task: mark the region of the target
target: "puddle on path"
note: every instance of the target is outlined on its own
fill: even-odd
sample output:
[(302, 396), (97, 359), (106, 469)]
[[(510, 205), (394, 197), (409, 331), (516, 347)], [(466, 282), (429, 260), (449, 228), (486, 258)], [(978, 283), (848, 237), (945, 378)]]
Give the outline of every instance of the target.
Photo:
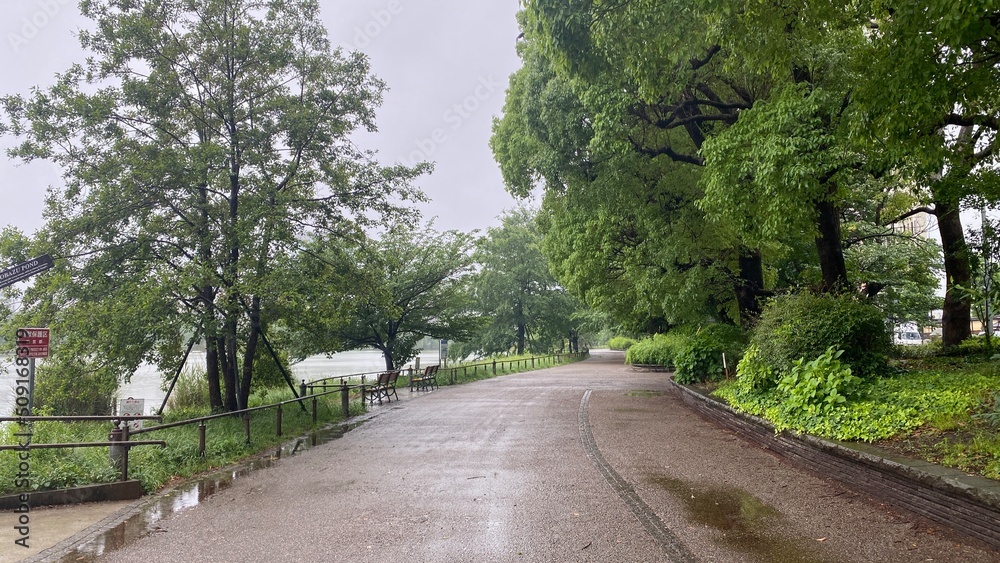
[(214, 494), (226, 490), (238, 479), (254, 471), (269, 467), (282, 458), (292, 456), (309, 448), (341, 438), (347, 432), (361, 425), (361, 421), (345, 425), (341, 424), (321, 429), (283, 444), (271, 452), (244, 462), (233, 468), (213, 473), (187, 484), (182, 485), (142, 506), (137, 512), (112, 528), (75, 547), (60, 558), (61, 562), (93, 562), (103, 555), (119, 549), (140, 538), (160, 531), (159, 522), (167, 517), (198, 505)]
[(824, 556), (821, 545), (814, 539), (788, 536), (785, 531), (788, 522), (780, 511), (741, 489), (733, 487), (712, 487), (687, 482), (660, 475), (650, 475), (650, 482), (668, 491), (684, 503), (690, 519), (697, 523), (717, 530), (716, 541), (747, 556), (752, 560), (773, 563), (834, 563), (836, 559)]

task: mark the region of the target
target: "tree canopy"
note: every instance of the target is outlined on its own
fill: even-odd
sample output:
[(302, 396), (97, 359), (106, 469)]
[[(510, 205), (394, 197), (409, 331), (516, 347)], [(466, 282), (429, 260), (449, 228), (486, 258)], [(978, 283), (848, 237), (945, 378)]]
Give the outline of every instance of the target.
[(277, 305), (287, 293), (284, 269), (307, 237), (335, 237), (386, 221), (399, 213), (398, 203), (421, 196), (409, 184), (425, 167), (382, 166), (351, 142), (352, 131), (375, 131), (375, 112), (386, 86), (371, 74), (365, 55), (333, 49), (319, 20), (318, 2), (266, 0), (86, 0), (80, 9), (95, 25), (79, 34), (88, 58), (56, 77), (55, 85), (3, 97), (0, 132), (20, 138), (10, 155), (24, 160), (47, 159), (62, 167), (64, 184), (49, 189), (45, 227), (31, 240), (30, 251), (51, 253), (57, 268), (40, 278), (24, 298), (25, 308), (15, 321), (51, 326), (62, 336), (58, 351), (111, 367), (125, 378), (144, 360), (170, 370), (180, 361), (183, 335), (199, 334), (205, 343), (212, 407), (231, 409), (246, 407), (260, 336), (279, 319)]
[(540, 246), (541, 239), (536, 224), (536, 212), (527, 208), (517, 208), (500, 215), (501, 225), (489, 229), (487, 235), (480, 240), (475, 255), (478, 270), (472, 280), (475, 306), (487, 320), (482, 329), (466, 342), (466, 351), (486, 355), (513, 352), (521, 355), (527, 352), (544, 353), (563, 348), (565, 342), (576, 338), (575, 324), (572, 317), (579, 307), (553, 277)]
[(417, 355), (416, 345), (424, 338), (466, 340), (480, 325), (480, 317), (473, 311), (467, 278), (472, 268), (474, 235), (452, 231), (438, 233), (430, 226), (413, 226), (401, 222), (377, 239), (362, 236), (352, 242), (339, 239), (317, 239), (307, 247), (300, 258), (294, 284), (295, 305), (291, 306), (286, 322), (299, 357), (369, 347), (382, 351), (387, 371), (397, 369)]
[[(1000, 14), (993, 5), (964, 10), (940, 3), (923, 11), (884, 1), (836, 6), (820, 2), (770, 4), (698, 2), (564, 2), (529, 0), (520, 19), (524, 33), (518, 49), (525, 66), (512, 77), (503, 116), (495, 122), (492, 145), (510, 192), (520, 196), (543, 187), (543, 247), (561, 284), (590, 305), (654, 331), (698, 318), (752, 324), (762, 298), (797, 288), (854, 293), (879, 305), (889, 320), (913, 319), (936, 307), (934, 292), (940, 251), (949, 285), (969, 279), (969, 265), (958, 211), (963, 202), (996, 197), (987, 187), (995, 157), (996, 88), (996, 29)], [(968, 336), (968, 303), (949, 289), (944, 304), (946, 345)], [(942, 249), (902, 227), (911, 216), (923, 212), (933, 215), (941, 229)], [(907, 119), (906, 111), (922, 109), (919, 119)], [(891, 76), (894, 88), (886, 88), (882, 77)]]

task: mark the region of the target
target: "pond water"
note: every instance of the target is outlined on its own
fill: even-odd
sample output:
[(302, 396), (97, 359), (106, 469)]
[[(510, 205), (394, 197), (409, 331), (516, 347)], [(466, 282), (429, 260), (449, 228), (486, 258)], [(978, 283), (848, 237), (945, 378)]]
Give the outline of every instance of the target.
[[(355, 350), (336, 354), (331, 356), (319, 355), (307, 358), (291, 366), (292, 375), (296, 383), (334, 376), (377, 372), (385, 369), (384, 358), (379, 350)], [(140, 368), (132, 377), (130, 382), (120, 387), (118, 397), (144, 399), (146, 413), (154, 409), (158, 409), (166, 393), (161, 389), (162, 377), (153, 366), (147, 365)], [(7, 369), (0, 374), (0, 413), (8, 417), (12, 411), (15, 394), (15, 370), (10, 358), (4, 358), (0, 366)], [(438, 350), (425, 350), (419, 354), (420, 366), (424, 366), (438, 363)], [(204, 367), (204, 352), (192, 352), (187, 363), (191, 366)], [(412, 360), (408, 366), (413, 366)]]

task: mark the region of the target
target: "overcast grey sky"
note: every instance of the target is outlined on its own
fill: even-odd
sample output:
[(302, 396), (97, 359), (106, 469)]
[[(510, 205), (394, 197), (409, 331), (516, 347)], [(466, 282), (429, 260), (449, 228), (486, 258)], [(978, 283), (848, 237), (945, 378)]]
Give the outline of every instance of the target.
[[(360, 138), (364, 147), (378, 149), (381, 162), (435, 161), (435, 172), (417, 182), (432, 202), (420, 206), (425, 218), (437, 217), (436, 228), (470, 230), (497, 224), (496, 216), (517, 204), (504, 190), (499, 171), (488, 147), (492, 118), (501, 113), (508, 77), (521, 65), (515, 52), (518, 0), (489, 0), (481, 3), (462, 0), (319, 0), (332, 43), (364, 52), (370, 57), (374, 73), (390, 87), (378, 114), (379, 134)], [(0, 0), (0, 72), (2, 93), (26, 93), (32, 85), (51, 85), (55, 74), (84, 59), (74, 32), (88, 22), (78, 13), (77, 0)], [(31, 234), (42, 225), (43, 194), (49, 185), (60, 186), (59, 170), (47, 163), (22, 164), (11, 160), (0, 154), (0, 225), (13, 225)], [(0, 148), (10, 147), (11, 139), (0, 139)]]

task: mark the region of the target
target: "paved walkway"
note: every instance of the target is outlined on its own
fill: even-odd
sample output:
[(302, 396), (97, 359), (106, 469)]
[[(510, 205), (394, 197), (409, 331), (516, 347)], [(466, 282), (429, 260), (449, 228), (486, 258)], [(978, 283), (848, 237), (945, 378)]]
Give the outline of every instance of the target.
[[(338, 439), (241, 478), (203, 502), (164, 519), (136, 541), (101, 542), (101, 561), (393, 561), (791, 562), (1000, 561), (1000, 556), (853, 494), (835, 484), (786, 466), (765, 452), (695, 416), (668, 393), (664, 374), (636, 372), (623, 365), (621, 354), (603, 352), (585, 362), (442, 389), (377, 410), (375, 417)], [(94, 546), (65, 556), (65, 560), (93, 560)]]

